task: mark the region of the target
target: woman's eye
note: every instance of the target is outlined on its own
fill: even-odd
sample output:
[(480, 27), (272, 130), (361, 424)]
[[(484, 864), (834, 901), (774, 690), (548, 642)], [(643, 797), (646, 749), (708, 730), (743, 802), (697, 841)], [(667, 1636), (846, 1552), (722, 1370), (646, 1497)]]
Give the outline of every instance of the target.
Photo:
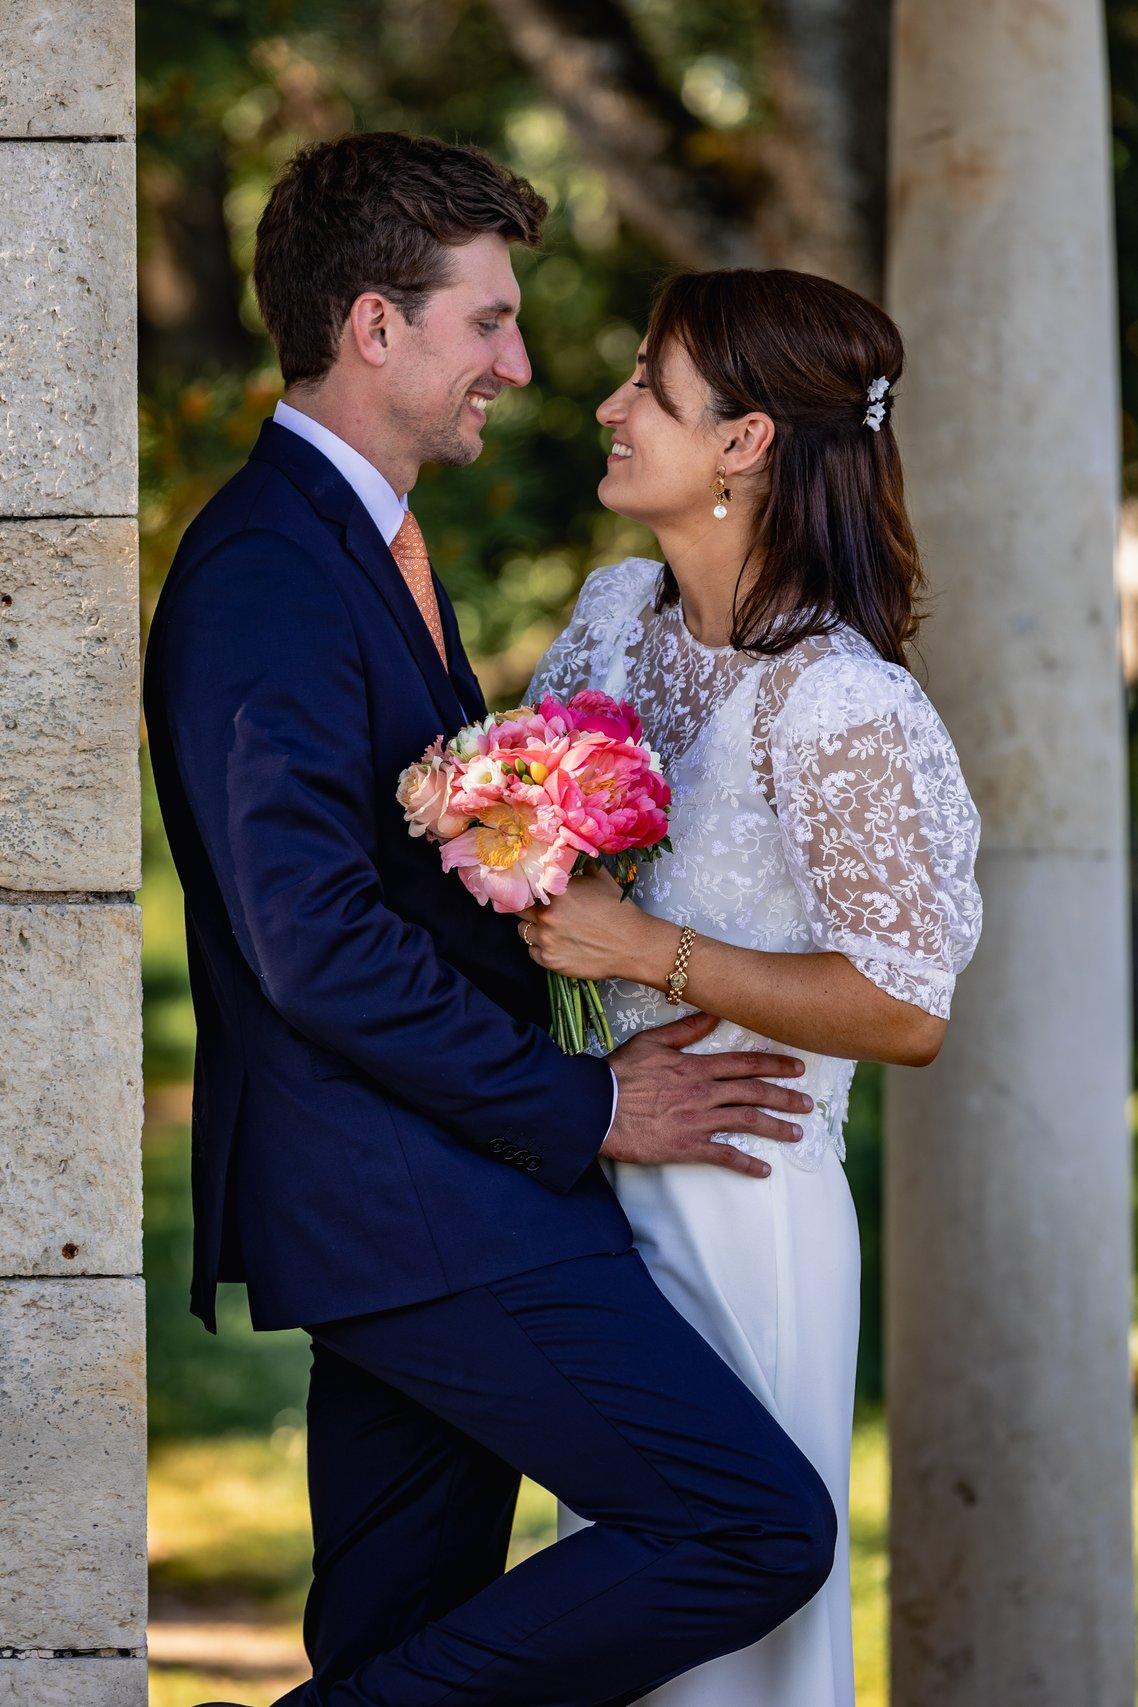
[(647, 389), (648, 387), (647, 382), (634, 380), (632, 383), (633, 387), (639, 389)]

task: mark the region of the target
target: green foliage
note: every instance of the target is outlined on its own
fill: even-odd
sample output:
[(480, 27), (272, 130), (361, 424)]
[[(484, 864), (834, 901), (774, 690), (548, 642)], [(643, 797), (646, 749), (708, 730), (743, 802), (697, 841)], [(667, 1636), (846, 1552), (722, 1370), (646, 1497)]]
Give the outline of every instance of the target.
[[(355, 0), (259, 0), (251, 5), (143, 0), (138, 10), (143, 351), (142, 467), (144, 583), (152, 598), (188, 520), (245, 454), (278, 394), (279, 377), (249, 286), (255, 225), (275, 173), (300, 140), (355, 129), (402, 128), (480, 144), (536, 183), (553, 207), (542, 253), (516, 255), (524, 293), (522, 322), (535, 374), (529, 388), (500, 400), (491, 417), (483, 456), (466, 471), (425, 471), (414, 504), (493, 700), (515, 698), (589, 567), (649, 545), (642, 532), (602, 510), (593, 495), (604, 466), (594, 408), (630, 368), (661, 262), (621, 225), (606, 183), (570, 147), (563, 119), (519, 67), (490, 8), (474, 3), (386, 5)], [(754, 9), (726, 0), (704, 7), (653, 0), (637, 8), (638, 21), (662, 65), (691, 108), (711, 124), (739, 124), (757, 104)], [(189, 354), (169, 329), (178, 307), (211, 290), (221, 265), (201, 248), (215, 227), (197, 204), (218, 198), (246, 346), (236, 358), (223, 311), (197, 322)], [(198, 245), (185, 254), (181, 219), (193, 204)]]

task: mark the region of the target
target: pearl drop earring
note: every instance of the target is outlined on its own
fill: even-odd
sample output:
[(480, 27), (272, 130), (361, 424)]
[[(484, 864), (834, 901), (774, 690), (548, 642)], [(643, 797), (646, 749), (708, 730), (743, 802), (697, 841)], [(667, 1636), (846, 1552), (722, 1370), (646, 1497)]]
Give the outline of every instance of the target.
[(730, 490), (725, 485), (726, 470), (724, 465), (720, 465), (716, 471), (716, 476), (710, 487), (716, 499), (712, 513), (715, 519), (724, 520), (728, 515), (728, 509), (727, 504), (731, 496)]

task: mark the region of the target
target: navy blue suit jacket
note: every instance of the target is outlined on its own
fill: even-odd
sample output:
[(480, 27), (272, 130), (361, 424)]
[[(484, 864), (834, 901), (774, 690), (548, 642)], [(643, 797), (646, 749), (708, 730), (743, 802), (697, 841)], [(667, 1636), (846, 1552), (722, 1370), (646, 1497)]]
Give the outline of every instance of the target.
[(184, 894), (191, 988), (197, 1024), (191, 1157), (195, 1233), (191, 1309), (213, 1329), (216, 1280), (244, 1279), (254, 1327), (281, 1329), (435, 1298), (566, 1257), (628, 1247), (630, 1227), (595, 1158), (611, 1118), (612, 1078), (603, 1060), (564, 1057), (548, 1037), (544, 978), (525, 953), (513, 921), (478, 905), (424, 838), (412, 838), (394, 796), (399, 772), (433, 740), (486, 710), (444, 590), (436, 583), (451, 667), (447, 673), (384, 539), (351, 486), (316, 447), (268, 419), (248, 462), (205, 507), (185, 534), (157, 605), (147, 649), (143, 702), (159, 802)]

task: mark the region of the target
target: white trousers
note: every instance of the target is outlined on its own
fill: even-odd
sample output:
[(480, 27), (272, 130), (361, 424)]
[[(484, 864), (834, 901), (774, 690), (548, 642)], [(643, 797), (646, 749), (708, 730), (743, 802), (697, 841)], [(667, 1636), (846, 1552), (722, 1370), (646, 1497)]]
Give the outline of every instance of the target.
[[(761, 1642), (698, 1667), (641, 1698), (649, 1707), (851, 1707), (854, 1701), (849, 1560), (849, 1475), (859, 1315), (860, 1251), (855, 1211), (842, 1164), (832, 1149), (814, 1174), (775, 1159), (764, 1181), (705, 1165), (642, 1166), (604, 1163), (632, 1225), (638, 1247), (662, 1292), (753, 1390), (822, 1475), (838, 1514), (838, 1542), (832, 1574), (816, 1598)], [(558, 1537), (583, 1526), (573, 1512), (558, 1506)]]

